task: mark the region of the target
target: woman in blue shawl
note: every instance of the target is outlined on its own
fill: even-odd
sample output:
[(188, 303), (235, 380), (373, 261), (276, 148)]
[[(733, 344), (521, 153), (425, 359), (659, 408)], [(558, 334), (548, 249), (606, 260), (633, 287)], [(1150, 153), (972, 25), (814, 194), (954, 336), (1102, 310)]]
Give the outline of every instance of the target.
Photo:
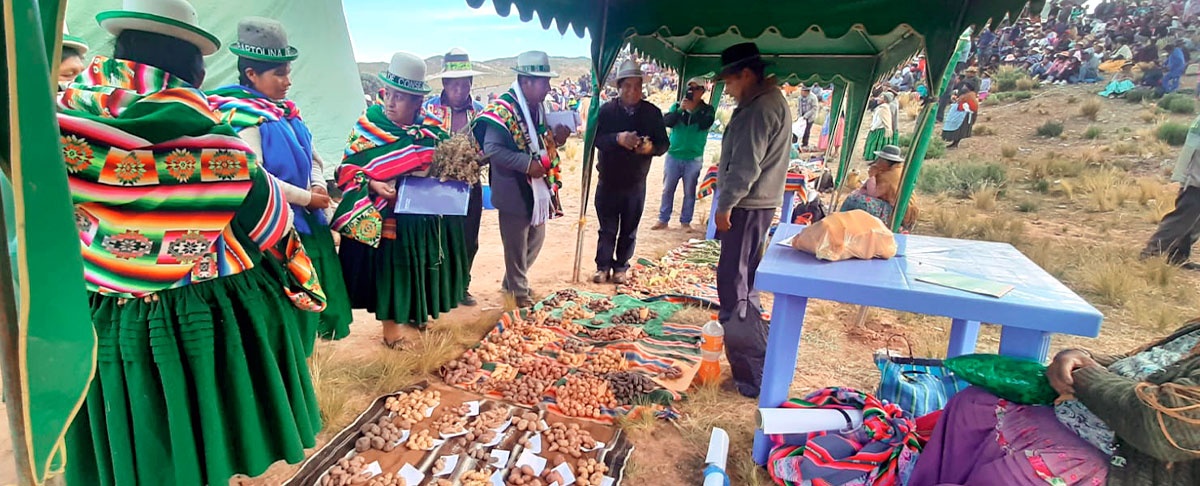
[(313, 150), (312, 138), (294, 102), (285, 98), (290, 87), (291, 62), (298, 57), (297, 49), (288, 45), (285, 31), (278, 21), (257, 17), (247, 17), (238, 24), (238, 41), (229, 47), (238, 58), (239, 84), (223, 87), (209, 93), (209, 103), (231, 121), (241, 136), (258, 154), (264, 167), (280, 181), (295, 216), (295, 227), (314, 266), (327, 298), (327, 308), (320, 314), (300, 310), (307, 350), (309, 354), (316, 335), (329, 339), (340, 339), (348, 335), (352, 316), (349, 300), (325, 211), (332, 204), (323, 181), (321, 157)]

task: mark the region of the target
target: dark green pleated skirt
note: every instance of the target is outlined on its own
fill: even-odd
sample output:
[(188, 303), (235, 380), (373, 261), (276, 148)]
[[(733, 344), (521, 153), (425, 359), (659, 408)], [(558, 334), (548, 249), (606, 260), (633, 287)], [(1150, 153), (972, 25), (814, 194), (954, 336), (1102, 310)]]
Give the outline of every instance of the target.
[(302, 319), (314, 321), (311, 325), (315, 327), (317, 335), (324, 339), (341, 339), (349, 335), (351, 323), (353, 319), (350, 300), (345, 283), (336, 248), (328, 226), (320, 224), (311, 214), (303, 213), (312, 234), (301, 234), (301, 240), (306, 251), (313, 263), (327, 299), (326, 309), (319, 314), (299, 310)]
[(91, 295), (92, 317), (98, 340), (98, 368), (85, 404), (67, 434), (67, 480), (70, 485), (225, 485), (234, 474), (260, 475), (278, 459), (296, 463), (304, 459), (304, 449), (313, 447), (320, 427), (320, 414), (306, 359), (306, 352), (296, 312), (282, 292), (281, 285), (265, 264), (240, 274), (160, 292), (155, 302), (132, 299), (120, 305), (118, 297)]
[(463, 224), (435, 216), (413, 215), (396, 215), (396, 238), (383, 238), (375, 256), (377, 297), (375, 312), (377, 319), (409, 324), (420, 328), (425, 326), (430, 318), (434, 319), (456, 307), (465, 294), (467, 285), (465, 267), (467, 256)]
[(885, 145), (892, 144), (896, 144), (897, 140), (895, 136), (889, 137), (885, 135), (887, 129), (878, 129), (869, 132), (864, 143), (864, 159), (868, 161), (872, 161), (876, 159), (875, 152), (881, 150)]

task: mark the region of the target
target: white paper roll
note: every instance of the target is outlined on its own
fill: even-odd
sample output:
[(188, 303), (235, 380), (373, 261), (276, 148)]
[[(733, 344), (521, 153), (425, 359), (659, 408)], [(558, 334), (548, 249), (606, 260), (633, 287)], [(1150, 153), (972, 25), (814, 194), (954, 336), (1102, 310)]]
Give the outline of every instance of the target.
[[(784, 434), (799, 434), (824, 431), (842, 430), (861, 426), (863, 417), (862, 412), (858, 410), (780, 408), (760, 408), (758, 412), (759, 416), (758, 422), (764, 433), (769, 435)], [(846, 423), (848, 416), (850, 424)]]

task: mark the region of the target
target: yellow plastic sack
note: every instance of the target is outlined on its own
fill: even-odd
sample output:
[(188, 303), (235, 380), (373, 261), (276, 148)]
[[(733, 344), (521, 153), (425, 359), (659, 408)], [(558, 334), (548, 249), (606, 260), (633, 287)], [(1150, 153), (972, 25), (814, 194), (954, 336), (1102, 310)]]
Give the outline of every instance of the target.
[(830, 261), (839, 261), (852, 258), (867, 259), (878, 258), (889, 259), (896, 255), (897, 247), (893, 233), (877, 218), (862, 210), (834, 213), (808, 227), (793, 239), (792, 245), (795, 249), (814, 254), (818, 259)]

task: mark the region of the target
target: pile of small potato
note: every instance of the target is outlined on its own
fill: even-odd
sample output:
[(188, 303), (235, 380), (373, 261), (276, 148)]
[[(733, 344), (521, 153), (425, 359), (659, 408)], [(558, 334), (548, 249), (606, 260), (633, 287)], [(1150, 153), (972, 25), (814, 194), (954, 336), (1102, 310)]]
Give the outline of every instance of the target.
[(622, 352), (617, 350), (605, 348), (593, 355), (584, 365), (583, 369), (597, 373), (609, 373), (628, 369), (628, 362), (626, 361)]
[(404, 393), (388, 398), (385, 402), (386, 409), (396, 414), (399, 420), (398, 426), (402, 429), (409, 429), (416, 423), (425, 419), (427, 410), (440, 404), (441, 397), (440, 392), (431, 390), (417, 390), (409, 393)]
[(411, 435), (405, 444), (409, 450), (428, 450), (433, 449), (434, 439), (429, 430), (423, 430)]
[(477, 381), (482, 364), (482, 361), (474, 350), (467, 350), (460, 358), (450, 361), (441, 367), (440, 372), (444, 382), (451, 385), (473, 383)]
[(466, 436), (467, 441), (472, 442), (489, 443), (496, 438), (496, 433), (495, 429), (503, 425), (508, 418), (510, 413), (507, 408), (495, 408), (483, 412), (471, 419)]
[(397, 473), (389, 473), (376, 476), (370, 479), (366, 486), (407, 486), (407, 483), (404, 478)]
[(585, 363), (587, 358), (586, 354), (580, 353), (575, 353), (561, 352), (556, 358), (557, 362), (572, 367), (578, 367)]
[(366, 480), (366, 475), (365, 471), (367, 463), (364, 457), (358, 456), (349, 459), (345, 458), (339, 460), (327, 473), (321, 480), (319, 486), (347, 486), (353, 483), (359, 483)]
[(577, 373), (567, 377), (566, 383), (557, 389), (557, 402), (559, 407), (565, 415), (577, 417), (601, 418), (603, 415), (601, 407), (614, 408), (618, 405), (607, 380), (585, 373)]
[(540, 432), (546, 429), (542, 424), (542, 422), (537, 413), (527, 412), (518, 417), (514, 417), (512, 421), (513, 426), (520, 432)]
[(505, 486), (542, 486), (545, 484), (534, 472), (531, 466), (526, 465), (511, 470), (505, 481)]
[(557, 308), (568, 302), (580, 300), (580, 296), (576, 290), (570, 289), (566, 289), (564, 290), (560, 290), (556, 292), (544, 301), (545, 307)]
[(550, 358), (540, 357), (523, 362), (518, 368), (519, 372), (523, 375), (550, 382), (556, 381), (569, 373), (570, 369), (567, 367), (556, 363)]
[(553, 380), (544, 379), (531, 375), (522, 375), (515, 380), (504, 382), (490, 382), (491, 389), (497, 392), (507, 401), (528, 405), (534, 405), (540, 402), (546, 390), (557, 378)]
[(466, 430), (467, 419), (466, 415), (470, 413), (471, 407), (465, 403), (457, 407), (449, 409), (442, 413), (438, 418), (434, 420), (431, 426), (432, 429), (443, 435), (451, 435), (460, 433)]
[(595, 317), (595, 314), (587, 310), (583, 307), (573, 302), (568, 302), (564, 308), (563, 306), (562, 317), (564, 321), (570, 320), (571, 321), (579, 319), (591, 319)]
[(554, 332), (542, 327), (527, 326), (527, 327), (518, 328), (516, 332), (524, 341), (519, 349), (527, 353), (535, 353), (540, 350), (548, 344), (556, 340), (558, 337)]
[(521, 346), (520, 338), (509, 333), (502, 333), (505, 335), (511, 335), (515, 340), (515, 342), (509, 343), (499, 343), (488, 340), (481, 342), (479, 346), (475, 349), (480, 359), (486, 362), (501, 363), (507, 363), (514, 360), (514, 356), (521, 354), (515, 346)]
[(561, 351), (564, 353), (582, 353), (586, 351), (587, 345), (581, 340), (570, 338), (566, 338), (561, 345)]
[(586, 452), (596, 448), (597, 442), (588, 431), (580, 428), (579, 424), (574, 423), (568, 424), (557, 422), (544, 432), (544, 445), (547, 452), (559, 452), (569, 455), (573, 458), (578, 459)]
[(609, 469), (606, 465), (591, 458), (583, 458), (578, 461), (575, 471), (576, 479), (576, 484), (583, 486), (601, 486), (604, 475)]
[(612, 317), (612, 323), (617, 324), (643, 324), (659, 317), (656, 311), (646, 307), (635, 308), (629, 309), (622, 313)]
[(615, 308), (615, 304), (609, 298), (600, 298), (590, 301), (587, 305), (588, 309), (595, 313), (601, 313), (606, 312)]
[(397, 443), (402, 437), (402, 431), (395, 425), (391, 419), (386, 417), (379, 419), (377, 423), (371, 423), (365, 424), (359, 429), (362, 436), (355, 441), (355, 450), (360, 453), (373, 449), (385, 452), (390, 452), (395, 449)]
[(683, 377), (683, 371), (681, 367), (677, 366), (672, 366), (661, 373), (662, 378), (670, 380), (678, 379)]
[(479, 447), (475, 447), (467, 452), (468, 456), (483, 464), (498, 468), (504, 468), (507, 464), (501, 464), (496, 457), (492, 456), (489, 448)]
[(600, 341), (639, 340), (647, 335), (642, 328), (623, 324), (617, 324), (609, 327), (589, 330), (588, 335), (592, 338)]
[(459, 478), (458, 484), (462, 486), (491, 486), (492, 484), (491, 480), (492, 472), (486, 469), (482, 470), (468, 471)]
[(474, 138), (466, 134), (455, 134), (450, 138), (438, 144), (435, 150), (433, 160), (430, 169), (430, 177), (437, 177), (443, 182), (450, 180), (464, 181), (472, 185), (478, 184), (480, 177), (480, 150)]
[(623, 404), (631, 404), (637, 399), (648, 393), (654, 391), (658, 386), (653, 380), (643, 374), (625, 371), (620, 372), (616, 372), (605, 375), (616, 399)]
[(496, 363), (494, 368), (490, 375), (490, 380), (501, 381), (511, 381), (516, 378), (518, 373), (516, 368), (506, 363)]

